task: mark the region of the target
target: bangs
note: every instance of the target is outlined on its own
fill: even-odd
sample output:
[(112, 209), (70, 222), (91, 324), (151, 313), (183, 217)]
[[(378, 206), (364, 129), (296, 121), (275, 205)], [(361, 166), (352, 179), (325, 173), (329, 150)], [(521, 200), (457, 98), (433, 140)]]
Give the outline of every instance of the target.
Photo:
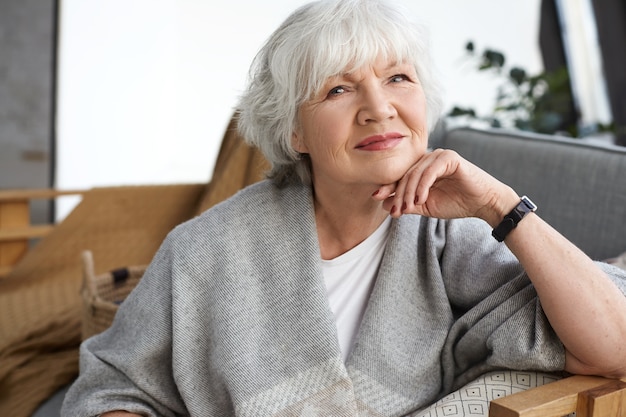
[[(365, 30), (361, 33), (340, 33), (343, 38), (338, 42), (320, 45), (313, 43), (310, 49), (310, 54), (307, 58), (316, 63), (302, 69), (301, 73), (306, 76), (302, 81), (302, 90), (305, 94), (305, 100), (317, 94), (329, 78), (346, 73), (351, 73), (380, 59), (386, 62), (404, 63), (412, 59), (407, 41), (404, 37), (394, 37), (397, 33), (374, 32)], [(384, 37), (374, 35), (377, 33), (385, 33)], [(317, 37), (316, 41), (320, 41), (323, 37)]]
[[(316, 14), (319, 18), (315, 24), (308, 22), (307, 27), (301, 28), (300, 36), (287, 40), (298, 44), (300, 48), (284, 48), (296, 52), (289, 57), (283, 57), (289, 61), (286, 67), (296, 75), (295, 79), (296, 85), (288, 86), (299, 93), (295, 100), (300, 104), (318, 94), (325, 83), (330, 77), (352, 72), (379, 59), (391, 62), (412, 64), (419, 73), (416, 57), (420, 56), (419, 34), (415, 33), (414, 27), (406, 22), (406, 18), (393, 9), (380, 7), (380, 3), (364, 1), (348, 1), (338, 2), (334, 8), (326, 8), (325, 13)], [(354, 7), (357, 2), (361, 3), (361, 7)]]

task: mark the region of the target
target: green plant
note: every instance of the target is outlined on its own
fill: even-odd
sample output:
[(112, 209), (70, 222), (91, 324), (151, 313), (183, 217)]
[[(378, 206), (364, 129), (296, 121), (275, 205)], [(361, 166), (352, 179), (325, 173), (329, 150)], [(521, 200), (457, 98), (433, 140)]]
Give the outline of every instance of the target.
[(472, 108), (453, 107), (448, 116), (453, 117), (464, 116), (485, 121), (494, 127), (514, 127), (518, 129), (550, 134), (560, 133), (575, 137), (584, 136), (586, 132), (611, 131), (614, 126), (597, 124), (591, 127), (587, 126), (583, 133), (579, 127), (579, 116), (574, 107), (568, 69), (563, 67), (555, 71), (545, 71), (535, 75), (529, 75), (525, 69), (517, 66), (509, 68), (505, 67), (506, 59), (504, 53), (491, 49), (485, 49), (479, 56), (475, 50), (474, 44), (470, 40), (465, 47), (466, 53), (470, 59), (476, 62), (477, 71), (488, 71), (503, 79), (503, 83), (498, 88), (494, 109), (492, 115), (479, 117)]

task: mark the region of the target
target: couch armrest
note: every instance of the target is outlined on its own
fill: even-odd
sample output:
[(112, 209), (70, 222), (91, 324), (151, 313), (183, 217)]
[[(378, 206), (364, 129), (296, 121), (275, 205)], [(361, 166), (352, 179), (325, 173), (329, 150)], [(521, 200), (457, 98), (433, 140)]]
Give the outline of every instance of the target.
[(617, 256), (626, 250), (626, 222), (622, 221), (626, 213), (626, 147), (533, 133), (500, 129), (487, 129), (457, 128), (446, 132), (440, 146), (455, 150), (465, 158), (477, 165), (514, 189), (521, 195), (528, 195), (539, 207), (538, 214), (573, 243), (595, 260), (603, 260)]

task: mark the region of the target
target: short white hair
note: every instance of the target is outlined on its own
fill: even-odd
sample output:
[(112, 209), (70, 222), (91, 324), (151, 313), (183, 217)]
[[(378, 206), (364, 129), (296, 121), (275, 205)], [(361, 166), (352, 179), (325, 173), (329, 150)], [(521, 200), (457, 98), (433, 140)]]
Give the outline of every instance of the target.
[(268, 39), (253, 61), (250, 71), (248, 87), (240, 98), (238, 109), (238, 130), (248, 143), (259, 148), (272, 166), (269, 177), (282, 181), (296, 176), (304, 183), (310, 183), (310, 168), (308, 158), (303, 158), (292, 148), (291, 139), (298, 125), (298, 111), (301, 105), (318, 93), (329, 77), (358, 69), (380, 58), (401, 63), (409, 63), (414, 66), (424, 92), (427, 104), (427, 120), (429, 131), (434, 128), (442, 109), (442, 95), (430, 58), (425, 27), (407, 18), (408, 13), (399, 6), (384, 0), (321, 0), (304, 5), (291, 14)]

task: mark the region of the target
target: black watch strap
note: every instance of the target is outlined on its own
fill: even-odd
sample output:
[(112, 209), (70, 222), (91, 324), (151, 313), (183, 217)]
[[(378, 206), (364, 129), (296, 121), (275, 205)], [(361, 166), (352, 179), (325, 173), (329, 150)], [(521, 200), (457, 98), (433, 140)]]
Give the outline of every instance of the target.
[(518, 224), (526, 214), (537, 210), (537, 206), (527, 197), (523, 195), (520, 202), (510, 213), (506, 215), (501, 223), (492, 231), (492, 235), (497, 241), (502, 242), (506, 237)]

